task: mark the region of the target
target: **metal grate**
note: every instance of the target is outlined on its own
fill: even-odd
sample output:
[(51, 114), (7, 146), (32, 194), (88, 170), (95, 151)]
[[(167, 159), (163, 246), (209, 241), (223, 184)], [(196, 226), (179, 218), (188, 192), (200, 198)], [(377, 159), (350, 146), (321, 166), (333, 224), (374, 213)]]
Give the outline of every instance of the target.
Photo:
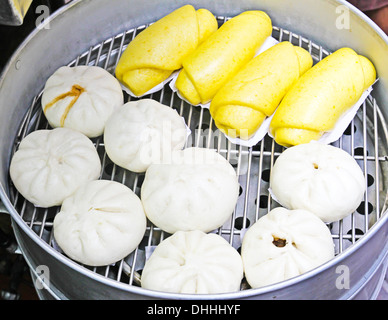
[[(267, 136), (256, 146), (249, 148), (235, 145), (226, 140), (223, 134), (215, 127), (208, 110), (192, 106), (183, 101), (166, 86), (163, 90), (146, 97), (156, 100), (177, 110), (185, 119), (192, 132), (187, 142), (186, 147), (195, 146), (215, 149), (227, 159), (234, 166), (239, 177), (240, 191), (238, 202), (232, 216), (222, 227), (215, 231), (229, 241), (239, 251), (244, 230), (252, 225), (255, 221), (277, 205), (271, 198), (268, 192), (270, 171), (275, 160), (284, 149)], [(385, 208), (387, 190), (385, 174), (387, 163), (387, 128), (375, 99), (369, 96), (344, 134), (334, 145), (345, 150), (355, 158), (364, 172), (367, 189), (364, 200), (356, 212), (342, 220), (328, 225), (331, 231), (337, 256), (363, 236), (380, 217)], [(145, 260), (145, 253), (148, 248), (156, 245), (169, 235), (148, 222), (146, 233), (144, 239), (135, 251), (127, 257), (113, 265), (102, 267), (84, 267), (105, 277), (131, 285), (139, 285), (139, 279)], [(92, 47), (69, 63), (69, 66), (84, 65), (96, 65), (104, 68), (113, 74), (120, 55), (132, 39), (148, 25), (144, 25), (119, 34)], [(12, 202), (24, 221), (36, 234), (41, 240), (51, 245), (54, 250), (60, 251), (53, 238), (52, 227), (55, 214), (59, 211), (59, 207), (44, 209), (35, 207), (19, 194), (9, 178)], [(92, 139), (103, 163), (100, 178), (118, 181), (126, 185), (139, 195), (144, 175), (130, 172), (114, 164), (105, 153), (103, 139), (101, 137)], [(50, 128), (41, 109), (41, 91), (33, 100), (21, 124), (19, 132), (15, 138), (14, 152), (25, 135), (35, 130)], [(307, 39), (281, 28), (273, 27), (273, 37), (280, 41), (289, 41), (310, 51), (315, 63), (331, 53), (320, 46)], [(225, 22), (229, 17), (218, 17), (219, 24)], [(124, 93), (126, 101), (136, 100)], [(243, 284), (242, 289), (248, 288)]]

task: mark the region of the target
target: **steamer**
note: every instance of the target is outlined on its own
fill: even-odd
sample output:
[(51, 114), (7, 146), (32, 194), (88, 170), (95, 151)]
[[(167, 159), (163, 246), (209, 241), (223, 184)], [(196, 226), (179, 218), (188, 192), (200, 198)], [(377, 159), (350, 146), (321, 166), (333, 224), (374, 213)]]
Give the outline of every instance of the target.
[[(388, 70), (386, 63), (388, 52), (388, 37), (362, 13), (345, 2), (331, 0), (303, 1), (260, 0), (228, 1), (163, 1), (163, 7), (158, 1), (104, 0), (75, 1), (58, 11), (39, 30), (35, 30), (13, 55), (0, 79), (0, 130), (1, 144), (0, 197), (11, 217), (18, 244), (30, 268), (39, 296), (43, 299), (374, 299), (381, 286), (387, 266), (388, 245), (387, 240), (388, 227), (386, 210), (387, 200), (388, 131), (386, 121), (388, 114)], [(143, 241), (134, 252), (114, 265), (92, 268), (74, 262), (61, 253), (52, 236), (52, 221), (59, 208), (39, 209), (23, 199), (13, 186), (8, 173), (9, 161), (24, 136), (32, 131), (49, 127), (41, 110), (40, 99), (45, 81), (61, 65), (98, 65), (113, 73), (121, 53), (136, 34), (161, 17), (187, 3), (192, 3), (196, 8), (205, 7), (215, 14), (220, 25), (230, 17), (249, 9), (265, 10), (273, 20), (273, 37), (280, 41), (289, 41), (306, 49), (312, 54), (315, 63), (341, 46), (349, 46), (372, 60), (378, 71), (379, 80), (345, 133), (334, 145), (347, 151), (355, 158), (364, 172), (367, 190), (363, 203), (351, 216), (329, 225), (335, 245), (336, 257), (325, 264), (307, 273), (280, 283), (252, 290), (244, 281), (239, 292), (214, 295), (186, 295), (149, 291), (139, 287), (146, 251), (169, 235), (149, 223)], [(256, 146), (249, 148), (233, 145), (218, 131), (207, 110), (191, 106), (182, 100), (166, 86), (163, 90), (148, 97), (175, 108), (185, 119), (192, 132), (186, 145), (213, 148), (229, 160), (239, 176), (240, 196), (232, 218), (216, 231), (238, 249), (245, 229), (277, 205), (268, 194), (269, 176), (272, 165), (283, 149), (267, 136)], [(144, 175), (127, 171), (113, 164), (104, 151), (103, 138), (92, 139), (100, 156), (103, 169), (100, 178), (116, 180), (127, 185), (139, 195)], [(126, 94), (126, 101), (132, 100)]]

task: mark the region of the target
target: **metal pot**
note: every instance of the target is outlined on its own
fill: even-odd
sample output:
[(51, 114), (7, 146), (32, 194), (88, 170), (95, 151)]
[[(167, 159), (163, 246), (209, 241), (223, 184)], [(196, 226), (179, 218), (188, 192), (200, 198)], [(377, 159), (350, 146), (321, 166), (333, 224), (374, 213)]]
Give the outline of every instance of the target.
[[(78, 0), (66, 5), (49, 18), (24, 41), (9, 61), (0, 79), (0, 155), (0, 197), (11, 217), (17, 242), (29, 266), (37, 288), (42, 299), (238, 299), (364, 299), (375, 298), (387, 269), (388, 235), (388, 217), (386, 213), (388, 142), (388, 132), (385, 120), (388, 116), (388, 69), (386, 63), (388, 51), (388, 37), (365, 15), (344, 1), (328, 0), (307, 1), (253, 0), (188, 1), (196, 7), (206, 7), (221, 20), (249, 9), (265, 10), (273, 20), (274, 36), (281, 40), (288, 40), (308, 48), (316, 61), (339, 47), (348, 46), (371, 59), (377, 68), (379, 80), (352, 124), (348, 135), (340, 139), (336, 144), (350, 152), (364, 169), (368, 191), (361, 209), (345, 219), (330, 225), (336, 247), (336, 257), (323, 265), (302, 275), (280, 283), (256, 289), (244, 289), (235, 293), (212, 295), (182, 295), (145, 290), (137, 285), (138, 273), (144, 260), (144, 248), (164, 238), (163, 232), (150, 225), (145, 240), (134, 253), (116, 265), (102, 268), (92, 268), (80, 265), (67, 258), (56, 247), (51, 235), (52, 219), (56, 211), (35, 209), (16, 194), (8, 175), (9, 162), (17, 144), (26, 133), (44, 124), (39, 116), (39, 102), (41, 91), (48, 77), (61, 65), (96, 64), (112, 71), (123, 46), (135, 32), (188, 2), (185, 1), (167, 1), (145, 0), (141, 2), (128, 0)], [(218, 231), (237, 248), (239, 244), (241, 229), (271, 208), (273, 202), (267, 194), (265, 177), (275, 158), (282, 150), (268, 138), (258, 146), (244, 149), (219, 142), (218, 150), (234, 163), (240, 174), (241, 195), (233, 218)], [(209, 114), (182, 103), (166, 89), (153, 97), (180, 110), (194, 131), (211, 125)], [(138, 192), (143, 176), (123, 172), (102, 156), (105, 176), (123, 181)], [(198, 135), (190, 142), (194, 145), (202, 144), (203, 135)], [(97, 149), (100, 142), (95, 140)]]

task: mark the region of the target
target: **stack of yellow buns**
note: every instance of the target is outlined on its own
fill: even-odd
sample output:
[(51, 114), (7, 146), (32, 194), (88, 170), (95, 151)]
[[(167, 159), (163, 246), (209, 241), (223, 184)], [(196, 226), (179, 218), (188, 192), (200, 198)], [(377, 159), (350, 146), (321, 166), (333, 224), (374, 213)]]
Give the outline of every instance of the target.
[(192, 5), (185, 5), (170, 13), (141, 32), (131, 41), (119, 60), (115, 73), (118, 80), (136, 96), (141, 96), (170, 77), (173, 72), (179, 70), (174, 84), (179, 96), (193, 105), (209, 105), (210, 113), (217, 127), (229, 137), (250, 140), (267, 118), (273, 116), (269, 126), (269, 133), (278, 144), (287, 147), (321, 139), (324, 133), (332, 131), (343, 115), (360, 99), (362, 95), (376, 80), (376, 71), (371, 61), (349, 48), (341, 48), (313, 66), (312, 57), (306, 50), (287, 41), (276, 44), (255, 57), (260, 48), (272, 33), (272, 23), (270, 18), (265, 12), (257, 10), (246, 11), (226, 21), (219, 29), (215, 16), (206, 9), (196, 10)]

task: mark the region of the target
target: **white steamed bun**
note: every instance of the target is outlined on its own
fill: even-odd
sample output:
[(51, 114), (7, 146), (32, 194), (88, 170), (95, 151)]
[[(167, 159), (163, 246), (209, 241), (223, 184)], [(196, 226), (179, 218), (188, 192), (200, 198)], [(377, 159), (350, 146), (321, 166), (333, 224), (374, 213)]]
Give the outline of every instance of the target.
[(187, 129), (184, 120), (175, 110), (152, 99), (140, 99), (142, 100), (128, 102), (110, 117), (107, 122), (104, 134), (104, 143), (107, 154), (112, 161), (119, 166), (134, 172), (145, 172), (151, 163), (160, 163), (166, 157), (170, 157), (172, 150), (179, 150), (183, 148), (185, 144), (187, 135)]
[(216, 234), (207, 234), (197, 230), (193, 231), (179, 231), (161, 242), (155, 249), (146, 263), (142, 272), (141, 285), (144, 288), (159, 291), (189, 294), (213, 294), (239, 291), (243, 275), (243, 267), (240, 254), (223, 238)]
[(48, 207), (60, 205), (64, 199), (70, 195), (81, 185), (85, 182), (96, 179), (100, 176), (101, 166), (100, 159), (95, 147), (90, 139), (81, 133), (65, 128), (58, 128), (50, 130), (37, 130), (27, 135), (21, 142), (18, 149), (13, 156), (10, 165), (10, 175), (13, 183), (22, 196), (35, 205), (41, 207)]
[(55, 240), (64, 253), (72, 259), (86, 265), (95, 266), (109, 265), (125, 257), (135, 249), (143, 238), (146, 228), (146, 218), (139, 197), (125, 185), (118, 182), (105, 180), (96, 180), (85, 184), (63, 202), (60, 212), (55, 216), (53, 228)]
[(317, 267), (334, 257), (334, 244), (329, 230), (325, 223), (312, 213), (305, 210), (290, 210), (280, 207), (271, 210), (271, 211), (261, 218), (247, 230), (243, 238), (241, 253), (246, 279), (252, 288), (256, 288), (276, 283), (300, 275)]
[(124, 98), (122, 89), (120, 84), (116, 78), (103, 68), (96, 66), (79, 66), (73, 67), (63, 66), (54, 72), (47, 81), (42, 96), (42, 108), (49, 123), (53, 128), (60, 127), (66, 127), (80, 132), (91, 138), (99, 136), (103, 133), (106, 121), (113, 112), (124, 103)]
[(360, 167), (352, 156), (340, 148), (315, 142), (311, 143), (298, 145), (287, 149), (278, 157), (271, 171), (270, 184), (270, 189), (276, 201), (288, 209), (304, 209), (313, 212), (325, 222), (329, 223), (343, 218), (355, 211), (362, 201), (365, 191), (365, 182), (363, 173)]
[(188, 148), (181, 151), (175, 152), (171, 160), (163, 164), (153, 164), (147, 170), (141, 190), (141, 199), (147, 216), (152, 223), (166, 232), (173, 233), (179, 230), (187, 231), (192, 230), (199, 230), (208, 232), (222, 226), (233, 213), (237, 200), (239, 192), (238, 178), (234, 169), (226, 159), (213, 150), (201, 148)]

